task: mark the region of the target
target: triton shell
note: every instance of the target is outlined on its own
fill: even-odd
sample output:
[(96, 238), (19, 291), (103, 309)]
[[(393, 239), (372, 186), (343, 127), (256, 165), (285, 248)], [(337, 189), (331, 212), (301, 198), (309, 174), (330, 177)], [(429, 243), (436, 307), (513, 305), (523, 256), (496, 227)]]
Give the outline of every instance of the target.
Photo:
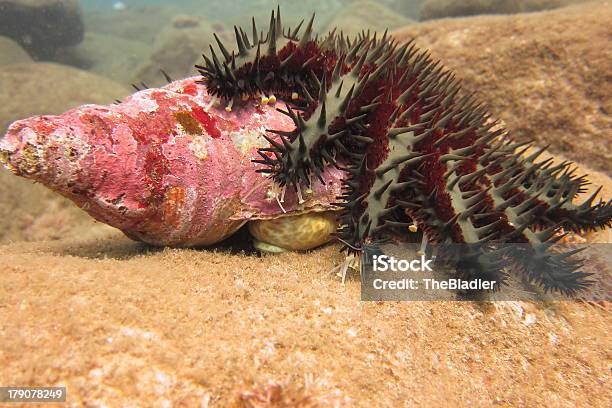
[(41, 183), (72, 200), (96, 219), (119, 229), (131, 238), (156, 245), (185, 246), (202, 246), (218, 242), (231, 234), (250, 219), (270, 219), (285, 215), (329, 210), (340, 192), (342, 173), (334, 168), (327, 169), (323, 176), (324, 184), (318, 180), (304, 193), (301, 205), (294, 190), (287, 190), (283, 200), (269, 177), (256, 171), (264, 169), (264, 165), (251, 162), (260, 157), (257, 150), (271, 145), (265, 137), (267, 128), (294, 130), (293, 121), (270, 105), (262, 105), (252, 100), (240, 102), (232, 109), (217, 105), (204, 86), (196, 82), (196, 77), (173, 82), (162, 88), (142, 90), (127, 98), (124, 102), (109, 106), (86, 105), (57, 116), (39, 116), (15, 122), (0, 143), (0, 158), (6, 167), (14, 173)]

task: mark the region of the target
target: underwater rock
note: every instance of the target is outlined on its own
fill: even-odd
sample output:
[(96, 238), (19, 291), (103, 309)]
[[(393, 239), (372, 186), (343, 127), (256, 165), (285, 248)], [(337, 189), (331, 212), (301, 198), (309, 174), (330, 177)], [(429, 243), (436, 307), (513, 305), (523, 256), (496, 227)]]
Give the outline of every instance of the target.
[[(221, 39), (227, 37), (223, 31), (215, 30), (209, 22), (195, 18), (191, 20), (192, 24), (186, 24), (180, 22), (184, 19), (179, 16), (160, 30), (155, 39), (150, 57), (144, 60), (136, 70), (132, 81), (138, 83), (143, 82), (150, 86), (158, 86), (164, 82), (164, 78), (160, 72), (161, 68), (173, 78), (183, 78), (194, 74), (193, 67), (200, 58), (203, 51), (208, 49), (209, 43), (214, 42), (213, 33), (217, 32)], [(197, 20), (197, 26), (192, 23)]]
[(233, 110), (214, 105), (204, 86), (196, 83), (196, 77), (170, 83), (164, 88), (144, 90), (128, 97), (123, 103), (109, 106), (86, 105), (57, 116), (40, 116), (15, 122), (0, 143), (0, 158), (13, 173), (35, 180), (71, 199), (96, 219), (120, 229), (131, 238), (156, 245), (193, 246), (212, 244), (233, 233), (249, 219), (275, 218), (287, 212), (327, 210), (340, 192), (341, 170), (329, 169), (322, 176), (327, 184), (314, 183), (310, 192), (304, 191), (305, 202), (299, 203), (294, 191), (287, 190), (281, 205), (269, 178), (257, 172), (262, 166), (252, 162), (257, 156), (257, 149), (270, 144), (263, 136), (267, 127), (291, 130), (294, 122), (271, 106), (249, 101), (239, 109)]
[(89, 237), (103, 231), (107, 232), (111, 228), (96, 222), (83, 211), (78, 208), (69, 200), (56, 194), (42, 185), (34, 183), (29, 180), (17, 177), (7, 170), (0, 168), (0, 229), (0, 244), (9, 242), (26, 241), (57, 240), (68, 236)]
[(196, 16), (184, 15), (178, 15), (180, 16), (175, 16), (172, 20), (173, 27), (178, 29), (193, 28), (199, 26), (201, 22), (201, 18)]
[(594, 0), (464, 0), (460, 1), (452, 0), (426, 0), (421, 10), (421, 20), (427, 20), (448, 17), (453, 17), (477, 15), (482, 14), (510, 14), (554, 9), (572, 4), (576, 4), (592, 2)]
[(76, 67), (103, 76), (126, 86), (134, 81), (136, 67), (149, 58), (150, 52), (150, 46), (142, 41), (127, 39), (111, 35), (87, 32), (82, 43), (75, 47), (59, 50), (54, 60), (59, 63)]
[(456, 71), (466, 90), (476, 93), (513, 131), (513, 137), (522, 141), (531, 140), (542, 146), (550, 144), (551, 150), (605, 172), (612, 173), (612, 150), (610, 146), (610, 136), (612, 104), (612, 83), (609, 79), (610, 71), (609, 23), (612, 19), (612, 8), (608, 5), (594, 5), (569, 7), (559, 10), (509, 16), (485, 16), (428, 22), (397, 31), (394, 36), (399, 39), (416, 38), (419, 45), (429, 48), (434, 56)]
[(361, 0), (356, 2), (350, 3), (340, 9), (328, 25), (328, 31), (337, 28), (338, 34), (341, 30), (344, 34), (353, 36), (359, 33), (363, 30), (379, 31), (383, 32), (387, 28), (390, 30), (409, 25), (413, 23), (413, 21), (376, 2), (367, 0)]
[(170, 23), (173, 17), (181, 12), (167, 1), (168, 5), (160, 6), (129, 7), (124, 10), (118, 12), (110, 8), (106, 10), (92, 10), (87, 12), (84, 16), (85, 23), (88, 32), (123, 38), (130, 40), (144, 42), (150, 48), (161, 28)]
[(0, 0), (0, 35), (5, 35), (14, 39), (30, 53), (41, 59), (47, 59), (53, 56), (58, 48), (77, 44), (83, 39), (84, 29), (79, 0)]
[(426, 0), (388, 0), (382, 4), (386, 4), (388, 8), (405, 16), (415, 20), (419, 20), (420, 16), (421, 8)]
[(265, 23), (269, 22), (271, 9), (279, 5), (283, 13), (283, 17), (288, 27), (295, 27), (300, 20), (316, 11), (317, 17), (314, 26), (315, 31), (319, 32), (328, 25), (329, 21), (337, 14), (341, 12), (342, 8), (352, 1), (348, 0), (310, 0), (306, 1), (282, 0), (271, 2), (267, 0), (251, 0), (236, 2), (210, 2), (206, 8), (206, 13), (203, 13), (199, 3), (194, 3), (193, 14), (202, 14), (210, 18), (229, 23), (232, 30), (233, 25), (249, 27), (253, 18), (265, 30)]
[(13, 64), (33, 62), (31, 58), (25, 50), (14, 41), (8, 37), (0, 36), (0, 66)]
[(27, 64), (16, 64), (0, 67), (0, 89), (4, 90), (0, 95), (0, 133), (4, 133), (7, 127), (12, 121), (35, 114), (56, 114), (85, 103), (109, 103), (130, 93), (128, 89), (119, 85), (108, 79), (74, 68), (51, 63), (31, 63)]

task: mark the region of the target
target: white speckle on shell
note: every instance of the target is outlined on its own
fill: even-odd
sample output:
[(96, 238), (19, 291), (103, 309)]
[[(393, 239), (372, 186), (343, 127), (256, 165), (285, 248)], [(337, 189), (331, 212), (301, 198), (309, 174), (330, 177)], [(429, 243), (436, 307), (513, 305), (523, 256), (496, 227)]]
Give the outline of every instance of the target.
[(257, 131), (248, 131), (240, 130), (242, 131), (231, 132), (229, 135), (236, 148), (243, 154), (247, 152), (253, 148), (259, 148), (269, 146), (268, 142), (260, 135), (266, 130), (261, 130), (261, 133)]
[(195, 136), (189, 146), (190, 150), (192, 151), (197, 158), (201, 160), (205, 160), (208, 156), (208, 152), (206, 148), (206, 142), (203, 137)]

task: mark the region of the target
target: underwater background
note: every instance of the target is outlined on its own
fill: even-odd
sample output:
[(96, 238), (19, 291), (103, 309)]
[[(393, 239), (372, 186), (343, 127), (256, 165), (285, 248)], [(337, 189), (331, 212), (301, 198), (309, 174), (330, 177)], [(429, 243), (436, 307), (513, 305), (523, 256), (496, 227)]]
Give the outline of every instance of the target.
[[(252, 401), (281, 400), (292, 406), (608, 406), (611, 396), (610, 385), (609, 304), (564, 303), (544, 306), (525, 302), (491, 304), (427, 302), (360, 303), (358, 278), (341, 287), (329, 271), (343, 259), (334, 245), (311, 252), (260, 258), (227, 250), (154, 249), (129, 240), (117, 230), (95, 221), (69, 201), (0, 167), (0, 384), (66, 385), (71, 406), (253, 406)], [(194, 75), (216, 32), (226, 43), (233, 43), (235, 23), (248, 28), (253, 15), (260, 29), (267, 27), (271, 10), (280, 4), (284, 24), (292, 26), (316, 12), (315, 29), (322, 34), (335, 28), (352, 37), (364, 30), (388, 31), (399, 40), (413, 38), (460, 77), (467, 91), (475, 94), (519, 141), (535, 140), (538, 146), (548, 145), (555, 160), (573, 160), (595, 185), (603, 185), (603, 197), (612, 197), (612, 7), (609, 1), (567, 0), (343, 0), (268, 1), (54, 0), (0, 0), (0, 138), (13, 121), (40, 114), (58, 114), (86, 103), (109, 104), (134, 92), (134, 88), (164, 86), (163, 69), (173, 80)], [(577, 242), (612, 243), (610, 229), (586, 236), (574, 236)]]

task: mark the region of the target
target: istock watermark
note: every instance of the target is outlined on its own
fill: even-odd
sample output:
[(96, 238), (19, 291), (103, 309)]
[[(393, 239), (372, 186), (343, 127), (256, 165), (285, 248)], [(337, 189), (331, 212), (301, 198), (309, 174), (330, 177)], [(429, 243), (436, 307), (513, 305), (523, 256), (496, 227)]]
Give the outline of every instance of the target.
[[(557, 245), (549, 254), (535, 253), (530, 246), (521, 244), (499, 244), (489, 247), (479, 247), (472, 245), (429, 245), (425, 251), (417, 244), (386, 244), (378, 245), (363, 252), (361, 260), (361, 298), (365, 301), (452, 300), (565, 300), (572, 299), (594, 301), (612, 301), (610, 279), (612, 272), (612, 244), (598, 244), (584, 245), (578, 250), (575, 245)], [(574, 285), (580, 290), (568, 291), (559, 291), (543, 288), (541, 282), (536, 279), (538, 268), (546, 267), (551, 268), (546, 274), (563, 276), (555, 268), (559, 259), (564, 259), (575, 254), (583, 259), (578, 277), (583, 281), (584, 285)], [(568, 277), (572, 271), (563, 271)]]
[(390, 271), (398, 272), (415, 271), (425, 271), (434, 272), (430, 265), (435, 259), (427, 259), (423, 253), (419, 259), (414, 259), (410, 260), (404, 259), (397, 259), (393, 256), (381, 255), (373, 255), (373, 270), (381, 272)]
[[(498, 282), (494, 280), (473, 279), (469, 280), (459, 279), (450, 277), (446, 279), (436, 279), (432, 277), (415, 276), (408, 278), (401, 275), (396, 275), (400, 278), (388, 279), (383, 279), (382, 277), (374, 278), (372, 282), (372, 288), (376, 290), (409, 290), (416, 291), (421, 289), (428, 290), (495, 290)], [(434, 272), (433, 265), (435, 257), (428, 258), (425, 254), (421, 253), (420, 256), (417, 252), (417, 258), (411, 259), (399, 259), (393, 256), (385, 255), (372, 255), (372, 272), (391, 272), (395, 273), (402, 272)]]

